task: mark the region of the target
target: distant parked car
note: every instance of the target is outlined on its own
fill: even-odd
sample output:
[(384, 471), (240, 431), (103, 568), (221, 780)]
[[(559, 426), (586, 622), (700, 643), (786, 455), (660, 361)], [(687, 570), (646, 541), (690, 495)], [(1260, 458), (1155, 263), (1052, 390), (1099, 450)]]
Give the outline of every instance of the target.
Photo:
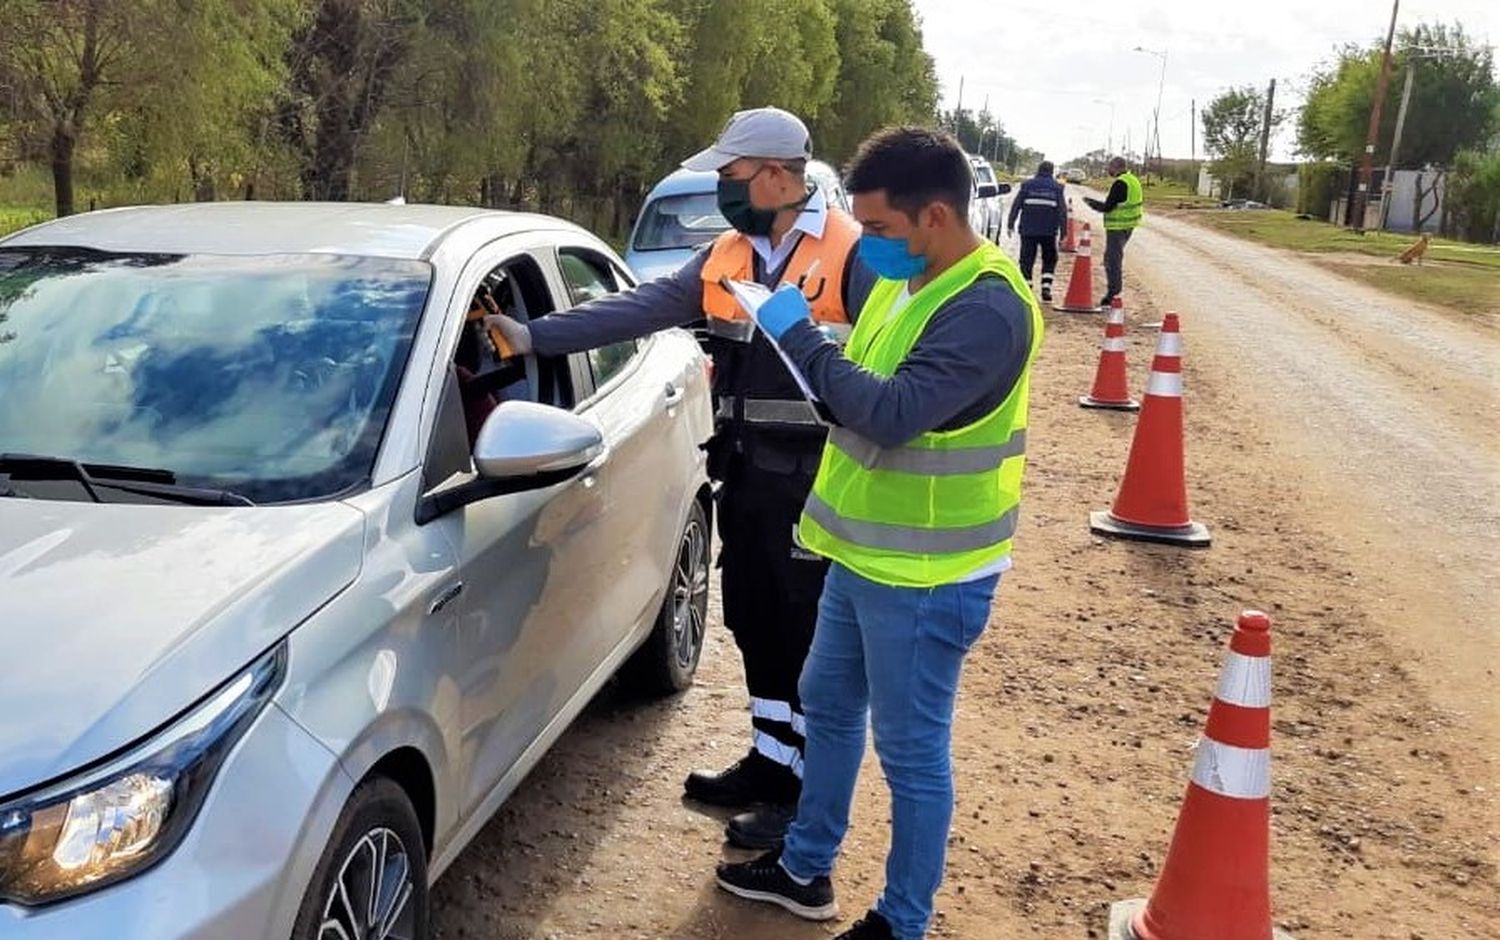
[(524, 321), (633, 284), (622, 262), (600, 239), (558, 218), (451, 207), (241, 202), (104, 211), (38, 225), (0, 241), (0, 643), (8, 653), (0, 688), (0, 936), (8, 940), (420, 940), (427, 937), (428, 890), (603, 685), (620, 670), (645, 692), (666, 695), (690, 684), (703, 647), (709, 574), (710, 493), (701, 447), (712, 430), (707, 360), (685, 330), (563, 357), (513, 356), (482, 324), (489, 303)]
[(970, 155), (969, 160), (972, 173), (972, 184), (969, 215), (971, 224), (975, 231), (988, 240), (998, 242), (1003, 222), (1003, 204), (1000, 196), (1011, 191), (1011, 184), (998, 182), (991, 165), (981, 157)]
[(1076, 168), (1066, 168), (1058, 173), (1057, 177), (1060, 181), (1080, 184), (1086, 181), (1087, 177), (1086, 171)]
[[(718, 174), (713, 172), (698, 172), (679, 169), (658, 182), (648, 195), (633, 228), (625, 255), (626, 263), (641, 280), (649, 280), (674, 272), (689, 260), (698, 249), (729, 228), (729, 224), (718, 211), (716, 193)], [(810, 161), (806, 174), (825, 194), (831, 204), (848, 211), (849, 199), (836, 171), (826, 162)]]

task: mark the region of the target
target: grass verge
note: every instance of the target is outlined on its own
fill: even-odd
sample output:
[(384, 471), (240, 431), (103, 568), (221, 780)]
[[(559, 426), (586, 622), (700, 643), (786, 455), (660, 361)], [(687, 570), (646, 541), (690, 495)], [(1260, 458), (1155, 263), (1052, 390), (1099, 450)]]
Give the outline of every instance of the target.
[(42, 210), (4, 206), (0, 206), (0, 238), (20, 229), (49, 219), (51, 214)]
[(1344, 275), (1406, 298), (1447, 306), (1461, 312), (1500, 315), (1500, 247), (1470, 244), (1442, 239), (1432, 239), (1423, 266), (1395, 264), (1393, 259), (1414, 241), (1414, 236), (1385, 232), (1368, 232), (1362, 235), (1325, 222), (1297, 218), (1293, 213), (1276, 210), (1232, 211), (1214, 210), (1183, 213), (1183, 218), (1247, 240), (1311, 255), (1323, 265)]

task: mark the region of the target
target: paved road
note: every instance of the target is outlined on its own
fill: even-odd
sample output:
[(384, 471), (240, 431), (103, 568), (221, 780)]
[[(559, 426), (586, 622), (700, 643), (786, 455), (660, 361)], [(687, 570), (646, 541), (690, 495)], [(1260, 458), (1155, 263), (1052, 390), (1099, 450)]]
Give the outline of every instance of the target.
[[(1182, 312), (1190, 358), (1239, 378), (1239, 390), (1261, 426), (1290, 443), (1310, 484), (1309, 499), (1323, 501), (1331, 525), (1352, 543), (1363, 543), (1376, 575), (1368, 589), (1385, 595), (1403, 622), (1392, 626), (1428, 664), (1429, 677), (1447, 688), (1449, 704), (1496, 714), (1495, 670), (1500, 661), (1500, 391), (1500, 333), (1495, 323), (1422, 306), (1340, 277), (1289, 252), (1256, 245), (1157, 213), (1133, 238), (1127, 254), (1127, 298), (1133, 280), (1163, 306)], [(1282, 470), (1268, 460), (1267, 475)]]

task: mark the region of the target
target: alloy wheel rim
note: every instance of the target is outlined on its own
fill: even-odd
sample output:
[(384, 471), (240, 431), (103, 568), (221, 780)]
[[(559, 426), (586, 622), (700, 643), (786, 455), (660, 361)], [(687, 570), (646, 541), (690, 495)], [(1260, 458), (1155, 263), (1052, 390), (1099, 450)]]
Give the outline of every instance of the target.
[(343, 861), (326, 901), (317, 936), (319, 940), (416, 940), (416, 911), (412, 899), (415, 889), (409, 855), (400, 837), (389, 828), (381, 827), (367, 832), (351, 849)]

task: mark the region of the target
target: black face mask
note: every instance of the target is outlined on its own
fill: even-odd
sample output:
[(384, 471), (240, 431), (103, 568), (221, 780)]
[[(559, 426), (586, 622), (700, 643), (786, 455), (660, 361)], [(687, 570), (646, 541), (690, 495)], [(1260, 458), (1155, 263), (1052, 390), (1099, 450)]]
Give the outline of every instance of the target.
[(769, 235), (779, 212), (788, 209), (799, 208), (807, 203), (812, 194), (811, 190), (799, 201), (771, 209), (759, 209), (752, 204), (750, 193), (750, 184), (761, 171), (757, 170), (751, 177), (742, 180), (721, 178), (717, 184), (717, 204), (720, 212), (733, 228), (744, 234), (754, 236), (765, 236)]

